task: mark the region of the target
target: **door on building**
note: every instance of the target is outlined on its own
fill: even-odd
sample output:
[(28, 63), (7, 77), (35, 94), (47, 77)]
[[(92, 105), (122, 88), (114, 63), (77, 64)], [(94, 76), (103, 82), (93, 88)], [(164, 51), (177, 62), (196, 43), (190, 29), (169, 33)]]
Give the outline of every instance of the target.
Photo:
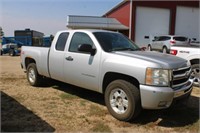
[(136, 6), (136, 23), (135, 28), (136, 26), (135, 35), (135, 41), (140, 47), (145, 46), (146, 46), (151, 43), (154, 38), (154, 36), (159, 35), (165, 35), (169, 34), (170, 16), (170, 10), (168, 9), (157, 8), (143, 7), (138, 6), (137, 8)]
[(176, 18), (176, 23), (175, 34), (178, 35), (182, 35), (187, 37), (191, 39), (196, 39), (198, 42), (200, 39), (200, 35), (199, 31), (200, 27), (199, 23), (200, 19), (200, 10), (199, 8), (187, 7), (179, 6), (177, 7)]

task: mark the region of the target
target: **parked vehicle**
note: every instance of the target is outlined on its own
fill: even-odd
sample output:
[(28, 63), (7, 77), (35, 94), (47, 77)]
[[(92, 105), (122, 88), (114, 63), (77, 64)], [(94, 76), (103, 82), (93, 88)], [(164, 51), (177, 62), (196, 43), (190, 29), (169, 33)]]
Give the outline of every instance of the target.
[(170, 53), (173, 55), (175, 55), (182, 58), (186, 59), (191, 62), (192, 67), (192, 71), (191, 78), (194, 79), (194, 86), (196, 86), (200, 87), (200, 47), (197, 45), (189, 44), (191, 45), (186, 45), (172, 46), (171, 49)]
[(43, 77), (47, 77), (75, 85), (80, 87), (99, 92), (104, 94), (105, 102), (108, 109), (111, 114), (112, 115), (119, 120), (125, 121), (129, 121), (137, 117), (141, 111), (142, 108), (149, 109), (160, 109), (167, 108), (175, 101), (179, 99), (188, 98), (192, 90), (192, 85), (193, 81), (189, 79), (191, 72), (191, 68), (189, 63), (187, 60), (167, 54), (145, 51), (141, 51), (139, 47), (122, 34), (114, 32), (101, 30), (88, 30), (77, 30), (61, 31), (56, 34), (50, 48), (42, 47), (34, 47), (22, 46), (21, 59), (22, 67), (27, 73), (27, 79), (31, 86), (38, 86), (42, 84)]
[(2, 45), (0, 41), (0, 56), (3, 54)]
[[(1, 55), (6, 54), (8, 53), (11, 57), (12, 56), (20, 55), (20, 51), (22, 50), (20, 50), (22, 45), (24, 45), (28, 44), (28, 40), (32, 39), (31, 38), (24, 36), (20, 36), (22, 37), (3, 37), (2, 40), (2, 44)], [(26, 41), (27, 43), (25, 44), (19, 41), (19, 39), (27, 40)]]
[(5, 54), (9, 54), (11, 56), (21, 55), (20, 54), (21, 51), (17, 44), (11, 43), (8, 44), (4, 44), (2, 47), (1, 55)]
[(30, 36), (26, 36), (10, 37), (3, 37), (3, 45), (0, 46), (0, 55), (7, 54), (8, 52), (10, 56), (20, 55), (20, 52), (21, 46), (32, 46), (49, 47), (51, 44), (51, 42), (53, 38), (53, 35), (49, 35), (51, 36), (47, 36), (40, 38), (36, 38), (38, 37), (31, 38)]
[(152, 40), (152, 43), (148, 45), (148, 50), (150, 51), (154, 50), (161, 51), (164, 53), (169, 53), (170, 51), (171, 46), (176, 45), (180, 45), (187, 44), (188, 42), (188, 38), (183, 36), (170, 35), (167, 35), (163, 36), (155, 36), (155, 38), (156, 39)]

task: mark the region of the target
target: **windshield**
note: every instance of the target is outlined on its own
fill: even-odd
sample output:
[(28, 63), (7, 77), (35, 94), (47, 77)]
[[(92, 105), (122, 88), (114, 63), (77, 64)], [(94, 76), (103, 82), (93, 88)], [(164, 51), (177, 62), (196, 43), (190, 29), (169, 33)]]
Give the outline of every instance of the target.
[(101, 46), (103, 50), (107, 52), (116, 51), (130, 50), (131, 51), (140, 50), (139, 47), (126, 37), (123, 35), (119, 33), (107, 32), (95, 32), (93, 33), (94, 35), (97, 39)]

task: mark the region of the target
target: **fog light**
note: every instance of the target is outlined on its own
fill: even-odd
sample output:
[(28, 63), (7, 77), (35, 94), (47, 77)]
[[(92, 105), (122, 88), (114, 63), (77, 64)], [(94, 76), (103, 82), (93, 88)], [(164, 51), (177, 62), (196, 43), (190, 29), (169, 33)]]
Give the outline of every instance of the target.
[(158, 107), (166, 107), (167, 103), (167, 101), (160, 101), (158, 105)]

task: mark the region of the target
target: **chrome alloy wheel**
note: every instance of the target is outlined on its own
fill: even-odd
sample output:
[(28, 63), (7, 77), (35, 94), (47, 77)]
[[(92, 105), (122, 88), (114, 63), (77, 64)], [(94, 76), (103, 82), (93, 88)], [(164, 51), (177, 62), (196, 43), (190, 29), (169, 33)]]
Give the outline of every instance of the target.
[(192, 78), (194, 82), (192, 83), (196, 86), (200, 86), (200, 68), (193, 68), (192, 72), (191, 77)]
[(127, 95), (122, 89), (118, 88), (117, 88), (113, 90), (112, 90), (110, 94), (110, 104), (112, 108), (115, 112), (119, 114), (123, 114), (127, 111), (128, 107), (128, 99)]
[(36, 78), (35, 72), (33, 68), (30, 68), (28, 73), (28, 77), (30, 82), (33, 83), (35, 82)]

